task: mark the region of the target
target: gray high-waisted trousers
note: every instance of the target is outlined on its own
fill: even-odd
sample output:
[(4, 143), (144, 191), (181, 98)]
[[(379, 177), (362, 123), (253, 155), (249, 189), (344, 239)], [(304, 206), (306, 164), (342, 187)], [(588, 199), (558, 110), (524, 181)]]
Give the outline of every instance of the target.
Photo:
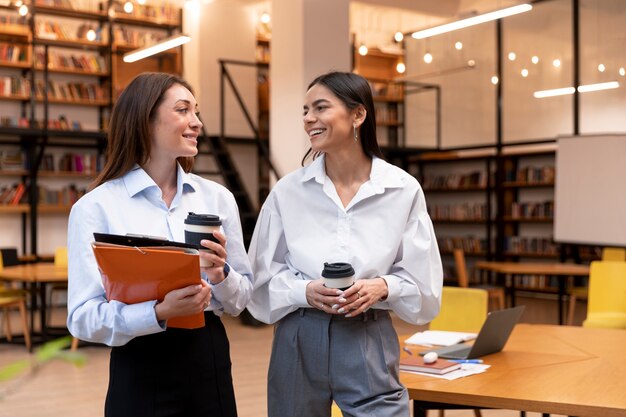
[(346, 318), (342, 315), (330, 315), (316, 309), (308, 308), (291, 313), (278, 323), (275, 330), (268, 382), (268, 417), (330, 417), (331, 401), (335, 401), (346, 417), (409, 417), (409, 400), (407, 391), (399, 381), (398, 363), (399, 359), (399, 342), (388, 311), (372, 309), (354, 318)]

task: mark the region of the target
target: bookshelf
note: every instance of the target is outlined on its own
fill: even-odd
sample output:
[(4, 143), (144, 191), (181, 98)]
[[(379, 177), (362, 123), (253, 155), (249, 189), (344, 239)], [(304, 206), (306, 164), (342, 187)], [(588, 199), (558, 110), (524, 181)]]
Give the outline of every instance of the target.
[[(129, 64), (122, 61), (124, 53), (159, 41), (182, 31), (182, 10), (173, 4), (153, 2), (145, 5), (134, 4), (133, 11), (124, 11), (124, 2), (113, 0), (35, 0), (28, 4), (29, 14), (20, 16), (15, 5), (0, 6), (0, 189), (13, 194), (11, 198), (0, 199), (0, 225), (13, 227), (13, 234), (22, 235), (21, 250), (23, 254), (38, 254), (38, 243), (44, 231), (63, 237), (68, 214), (72, 204), (83, 194), (102, 166), (108, 121), (115, 99), (132, 78), (143, 71), (159, 71), (182, 74), (182, 49), (178, 48)], [(21, 219), (20, 231), (15, 230), (15, 215)], [(17, 188), (25, 190), (21, 196), (15, 197)], [(55, 247), (47, 247), (41, 252), (51, 252)], [(11, 158), (18, 160), (17, 166), (11, 163)]]
[[(444, 279), (455, 275), (451, 250), (462, 247), (470, 264), (481, 259), (505, 261), (545, 262), (556, 262), (567, 259), (587, 263), (600, 257), (600, 248), (592, 246), (578, 246), (574, 256), (569, 252), (572, 248), (565, 248), (553, 241), (555, 165), (555, 149), (517, 152), (507, 149), (498, 156), (495, 147), (471, 153), (462, 151), (425, 153), (408, 158), (409, 170), (421, 182), (428, 204), (429, 212), (434, 225), (444, 265)], [(525, 276), (522, 282), (521, 290), (556, 293), (558, 284), (546, 276)], [(502, 176), (497, 175), (497, 166), (503, 166), (504, 172)], [(502, 184), (496, 184), (496, 178), (502, 177)], [(497, 190), (502, 191), (502, 198), (497, 198)]]
[(372, 90), (376, 114), (378, 140), (381, 146), (395, 147), (404, 145), (404, 84), (393, 80), (399, 75), (396, 70), (396, 66), (403, 58), (402, 54), (387, 53), (374, 48), (369, 49), (367, 55), (362, 56), (353, 48), (354, 72), (368, 79)]

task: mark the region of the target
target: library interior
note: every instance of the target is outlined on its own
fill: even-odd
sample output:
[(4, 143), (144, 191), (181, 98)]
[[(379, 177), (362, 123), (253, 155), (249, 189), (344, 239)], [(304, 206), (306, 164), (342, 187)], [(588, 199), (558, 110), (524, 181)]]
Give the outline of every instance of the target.
[[(105, 400), (110, 347), (67, 337), (68, 219), (73, 204), (85, 195), (105, 164), (109, 121), (118, 97), (132, 79), (145, 71), (178, 74), (193, 87), (202, 124), (192, 173), (226, 186), (236, 200), (247, 250), (261, 207), (278, 180), (299, 168), (311, 142), (302, 127), (302, 106), (309, 82), (330, 70), (358, 73), (368, 81), (374, 99), (377, 139), (386, 160), (419, 180), (432, 222), (443, 267), (442, 316), (425, 325), (410, 325), (391, 313), (404, 357), (418, 352), (406, 339), (427, 329), (478, 333), (489, 312), (524, 305), (524, 311), (501, 351), (483, 357), (488, 369), (456, 379), (401, 372), (415, 416), (433, 415), (443, 409), (450, 416), (507, 416), (525, 415), (626, 416), (625, 382), (626, 360), (618, 348), (626, 339), (626, 1), (617, 0), (0, 0), (0, 417), (75, 416), (102, 415)], [(245, 310), (239, 317), (222, 316), (230, 340), (234, 387), (240, 417), (267, 416), (267, 378), (273, 331)], [(43, 359), (47, 350), (74, 363)], [(343, 415), (334, 403), (332, 417)]]

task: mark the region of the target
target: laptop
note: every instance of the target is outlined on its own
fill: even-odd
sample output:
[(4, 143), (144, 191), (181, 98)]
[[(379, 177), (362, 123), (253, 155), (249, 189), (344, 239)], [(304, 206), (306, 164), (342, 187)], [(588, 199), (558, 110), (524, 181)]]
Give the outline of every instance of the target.
[(473, 345), (462, 344), (458, 344), (437, 349), (420, 352), (420, 356), (428, 352), (436, 352), (440, 358), (455, 359), (474, 359), (482, 356), (501, 351), (506, 343), (515, 325), (518, 321), (524, 309), (524, 305), (495, 311), (489, 313), (476, 338)]

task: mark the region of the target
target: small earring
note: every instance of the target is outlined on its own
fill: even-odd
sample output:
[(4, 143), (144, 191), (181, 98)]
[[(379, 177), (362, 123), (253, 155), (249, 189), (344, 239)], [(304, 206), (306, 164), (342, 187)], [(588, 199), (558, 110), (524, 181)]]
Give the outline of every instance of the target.
[(354, 141), (357, 142), (358, 142), (358, 133), (356, 125), (357, 124), (353, 125), (354, 133)]

